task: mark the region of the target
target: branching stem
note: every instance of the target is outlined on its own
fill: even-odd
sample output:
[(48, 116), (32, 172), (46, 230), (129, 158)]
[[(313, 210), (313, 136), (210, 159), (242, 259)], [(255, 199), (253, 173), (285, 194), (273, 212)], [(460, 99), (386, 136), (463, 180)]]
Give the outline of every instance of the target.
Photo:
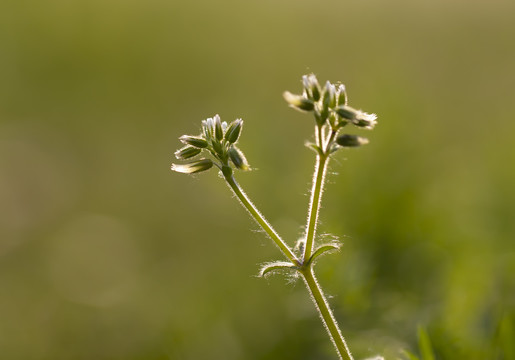
[(224, 177), (226, 181), (240, 201), (250, 214), (261, 227), (275, 243), (279, 248), (284, 255), (296, 266), (300, 265), (299, 261), (293, 252), (272, 227), (264, 217), (258, 210), (246, 194), (241, 188), (234, 178), (232, 174)]
[[(307, 262), (305, 257), (303, 262), (299, 261), (295, 255), (285, 242), (281, 238), (255, 206), (234, 178), (233, 174), (223, 175), (226, 181), (240, 201), (250, 214), (276, 244), (284, 255), (293, 263), (304, 280), (318, 311), (323, 323), (327, 330), (340, 358), (344, 360), (353, 360), (353, 359), (339, 328), (334, 316), (314, 274), (313, 262)], [(325, 172), (329, 155), (317, 156), (318, 170), (316, 172), (318, 181), (315, 181), (314, 191), (319, 192), (315, 197), (315, 201), (311, 208), (315, 210), (314, 221), (316, 221), (324, 176), (320, 171)], [(313, 230), (311, 239), (314, 239), (314, 227)]]

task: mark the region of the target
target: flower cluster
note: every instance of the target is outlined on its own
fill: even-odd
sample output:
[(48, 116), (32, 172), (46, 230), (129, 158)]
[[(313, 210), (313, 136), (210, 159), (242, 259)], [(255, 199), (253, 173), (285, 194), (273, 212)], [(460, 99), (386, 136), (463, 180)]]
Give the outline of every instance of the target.
[(175, 152), (176, 159), (185, 160), (193, 159), (204, 151), (212, 155), (214, 159), (204, 158), (198, 159), (182, 164), (172, 164), (171, 169), (177, 172), (191, 174), (208, 170), (214, 165), (221, 169), (224, 173), (232, 170), (229, 161), (238, 169), (243, 170), (249, 170), (250, 168), (244, 155), (240, 149), (235, 145), (239, 138), (242, 129), (243, 121), (238, 119), (229, 124), (221, 121), (218, 114), (213, 117), (202, 121), (202, 133), (197, 136), (183, 135), (179, 139), (185, 146)]
[[(373, 129), (377, 122), (377, 116), (374, 114), (369, 114), (353, 108), (348, 105), (348, 98), (344, 84), (335, 85), (327, 81), (323, 87), (320, 86), (315, 74), (303, 75), (303, 91), (301, 95), (297, 95), (286, 91), (283, 95), (288, 104), (295, 109), (305, 112), (313, 112), (317, 124), (320, 128), (327, 126), (335, 132), (349, 123), (361, 128), (369, 129)], [(335, 143), (344, 147), (353, 147), (362, 145), (368, 143), (368, 139), (358, 136), (345, 134), (339, 136), (335, 139)]]

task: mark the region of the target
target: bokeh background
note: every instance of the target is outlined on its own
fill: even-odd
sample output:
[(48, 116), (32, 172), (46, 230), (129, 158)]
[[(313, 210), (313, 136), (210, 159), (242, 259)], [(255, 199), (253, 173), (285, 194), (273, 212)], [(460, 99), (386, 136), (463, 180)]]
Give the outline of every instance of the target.
[(180, 134), (197, 134), (201, 120), (218, 113), (226, 122), (242, 116), (245, 124), (240, 144), (255, 171), (239, 174), (237, 178), (262, 211), (292, 245), (303, 231), (314, 157), (302, 144), (312, 135), (312, 116), (290, 110), (280, 96), (284, 90), (301, 92), (301, 75), (314, 71), (321, 80), (341, 81), (347, 85), (351, 105), (379, 115), (379, 126), (366, 134), (372, 142), (364, 148), (340, 153), (333, 162), (321, 214), (323, 239), (336, 235), (345, 243), (341, 253), (323, 258), (316, 267), (349, 344), (357, 359), (380, 355), (397, 360), (402, 348), (417, 353), (417, 326), (428, 330), (438, 359), (515, 359), (515, 144), (515, 2), (506, 0), (473, 1), (285, 0), (238, 1), (86, 0), (5, 0), (0, 3), (0, 351), (2, 359), (335, 359), (334, 352), (302, 284), (277, 276), (264, 280), (256, 277), (260, 263), (281, 258), (278, 251), (249, 218), (214, 170), (192, 177), (169, 171)]

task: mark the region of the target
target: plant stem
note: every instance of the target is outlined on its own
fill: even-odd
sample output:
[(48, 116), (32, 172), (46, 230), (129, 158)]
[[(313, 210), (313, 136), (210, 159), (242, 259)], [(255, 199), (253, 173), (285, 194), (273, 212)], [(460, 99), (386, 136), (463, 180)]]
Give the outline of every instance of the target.
[(308, 218), (306, 230), (306, 240), (303, 258), (303, 263), (307, 262), (311, 256), (313, 249), (316, 227), (318, 220), (318, 216), (320, 205), (322, 191), (328, 159), (328, 155), (317, 155), (313, 184), (309, 206)]
[(308, 217), (306, 229), (306, 240), (303, 258), (303, 263), (309, 261), (313, 251), (314, 241), (316, 232), (316, 228), (318, 221), (318, 217), (326, 171), (330, 155), (330, 147), (336, 135), (336, 130), (331, 130), (327, 137), (325, 144), (322, 134), (323, 130), (321, 127), (317, 126), (315, 130), (318, 148), (322, 149), (322, 154), (317, 154), (313, 184), (309, 206)]
[(328, 303), (313, 272), (313, 269), (311, 265), (299, 271), (303, 276), (306, 285), (317, 308), (322, 320), (341, 359), (346, 360), (354, 360), (340, 330)]
[(264, 217), (258, 210), (252, 202), (241, 188), (234, 178), (233, 174), (224, 177), (226, 181), (240, 201), (250, 214), (276, 244), (282, 252), (294, 265), (299, 266), (300, 262), (292, 251), (272, 227)]

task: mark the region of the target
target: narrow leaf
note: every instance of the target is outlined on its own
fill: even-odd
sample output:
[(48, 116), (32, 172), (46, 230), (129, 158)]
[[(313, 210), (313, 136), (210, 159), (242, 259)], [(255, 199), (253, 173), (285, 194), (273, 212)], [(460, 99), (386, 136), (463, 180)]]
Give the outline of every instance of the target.
[(277, 272), (288, 270), (288, 271), (297, 269), (296, 268), (296, 266), (288, 262), (279, 261), (275, 262), (267, 263), (261, 267), (259, 275), (260, 277), (264, 277), (272, 273)]
[(306, 141), (305, 146), (314, 151), (318, 154), (321, 155), (323, 155), (323, 152), (321, 148), (315, 144), (313, 143), (307, 142)]
[(340, 246), (342, 246), (338, 243), (331, 243), (329, 244), (325, 244), (318, 247), (309, 260), (309, 264), (310, 263), (314, 261), (321, 255), (340, 250)]
[(429, 336), (428, 335), (424, 328), (420, 326), (418, 330), (419, 346), (421, 354), (422, 360), (435, 360), (435, 356), (432, 347)]
[(403, 355), (409, 360), (420, 360), (419, 358), (412, 353), (406, 350), (402, 350)]

